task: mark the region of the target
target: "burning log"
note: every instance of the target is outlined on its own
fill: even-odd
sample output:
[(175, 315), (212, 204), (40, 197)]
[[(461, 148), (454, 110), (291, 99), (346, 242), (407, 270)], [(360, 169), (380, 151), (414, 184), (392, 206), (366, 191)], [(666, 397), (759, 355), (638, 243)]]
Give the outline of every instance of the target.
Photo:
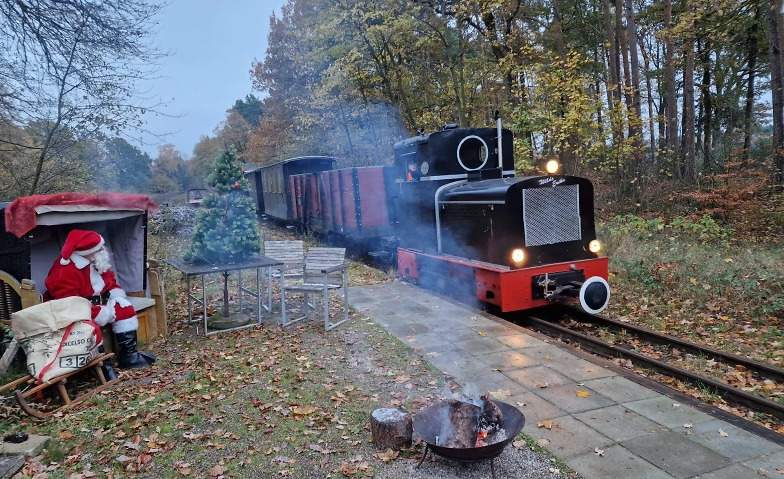
[(412, 417), (407, 413), (395, 408), (381, 408), (373, 411), (371, 415), (371, 429), (373, 442), (376, 448), (383, 450), (389, 449), (398, 450), (411, 446), (413, 430), (412, 423)]
[(451, 399), (443, 401), (441, 424), (440, 431), (436, 439), (436, 445), (445, 447), (462, 449), (480, 447), (486, 445), (489, 433), (494, 433), (503, 427), (504, 417), (501, 411), (489, 398), (489, 394), (485, 394), (479, 398), (479, 405), (467, 402)]

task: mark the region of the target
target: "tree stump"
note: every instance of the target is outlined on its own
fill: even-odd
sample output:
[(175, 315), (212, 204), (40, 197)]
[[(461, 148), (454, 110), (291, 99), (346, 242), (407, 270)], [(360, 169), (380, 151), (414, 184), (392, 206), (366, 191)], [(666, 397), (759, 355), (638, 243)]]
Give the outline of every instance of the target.
[(390, 449), (397, 450), (411, 446), (413, 433), (412, 418), (409, 414), (395, 408), (381, 408), (373, 411), (371, 415), (371, 429), (373, 442), (376, 448), (382, 450)]

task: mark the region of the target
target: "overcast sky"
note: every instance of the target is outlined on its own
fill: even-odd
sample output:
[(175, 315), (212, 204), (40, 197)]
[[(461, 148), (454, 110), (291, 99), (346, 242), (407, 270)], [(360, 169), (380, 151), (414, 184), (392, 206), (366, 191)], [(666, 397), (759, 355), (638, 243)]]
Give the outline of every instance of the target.
[[(162, 110), (171, 115), (183, 114), (178, 119), (149, 115), (145, 117), (147, 129), (159, 134), (172, 133), (163, 142), (171, 143), (188, 159), (192, 154), (193, 148), (202, 135), (213, 135), (213, 130), (225, 117), (225, 113), (237, 100), (251, 93), (261, 98), (260, 92), (253, 92), (249, 72), (254, 59), (263, 60), (266, 51), (270, 17), (273, 12), (279, 17), (284, 0), (171, 0), (158, 19), (159, 29), (156, 40), (162, 50), (172, 52), (163, 62), (160, 73), (161, 78), (152, 83), (150, 94), (170, 103)], [(145, 145), (141, 148), (155, 158), (158, 153), (158, 145)]]

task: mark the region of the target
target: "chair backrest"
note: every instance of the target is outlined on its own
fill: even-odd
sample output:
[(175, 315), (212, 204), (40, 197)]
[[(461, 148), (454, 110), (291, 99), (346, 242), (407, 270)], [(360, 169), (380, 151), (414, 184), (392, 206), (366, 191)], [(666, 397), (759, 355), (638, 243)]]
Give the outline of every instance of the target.
[[(304, 282), (310, 284), (322, 284), (324, 279), (321, 270), (344, 264), (345, 260), (345, 248), (311, 247), (308, 251), (305, 261), (304, 278)], [(342, 285), (342, 276), (343, 272), (338, 271), (333, 273), (329, 274), (328, 279), (329, 284)]]
[(291, 241), (264, 241), (264, 255), (277, 260), (284, 262), (286, 268), (301, 267), (305, 261), (303, 240), (293, 240)]

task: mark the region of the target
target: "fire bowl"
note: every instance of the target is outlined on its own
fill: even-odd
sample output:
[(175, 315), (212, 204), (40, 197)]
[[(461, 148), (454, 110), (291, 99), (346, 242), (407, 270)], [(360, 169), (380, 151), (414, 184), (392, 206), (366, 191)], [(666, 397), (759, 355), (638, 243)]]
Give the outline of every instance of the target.
[(492, 402), (500, 409), (504, 417), (504, 428), (508, 437), (502, 441), (486, 446), (471, 448), (450, 448), (436, 445), (436, 437), (441, 429), (441, 421), (444, 416), (442, 409), (448, 407), (446, 403), (442, 402), (426, 408), (419, 412), (413, 419), (413, 429), (427, 444), (429, 450), (445, 458), (465, 462), (476, 462), (493, 458), (501, 454), (503, 450), (515, 437), (522, 429), (525, 423), (525, 416), (515, 407), (501, 401), (493, 400)]

